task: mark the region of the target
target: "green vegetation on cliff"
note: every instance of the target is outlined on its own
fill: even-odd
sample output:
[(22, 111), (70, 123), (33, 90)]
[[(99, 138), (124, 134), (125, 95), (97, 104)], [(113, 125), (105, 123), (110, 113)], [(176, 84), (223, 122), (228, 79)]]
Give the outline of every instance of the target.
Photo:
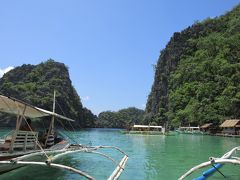
[(240, 5), (225, 15), (212, 19), (206, 19), (205, 21), (196, 23), (192, 26), (184, 30), (180, 33), (175, 33), (166, 47), (161, 53), (156, 68), (155, 77), (151, 92), (148, 98), (145, 114), (145, 121), (150, 122), (154, 121), (158, 124), (170, 123), (175, 126), (192, 124), (197, 125), (209, 122), (219, 123), (227, 118), (240, 118)]
[(95, 122), (96, 118), (89, 110), (83, 107), (79, 97), (76, 91), (72, 85), (69, 75), (68, 68), (62, 63), (56, 62), (50, 59), (50, 60), (35, 66), (33, 65), (22, 65), (21, 67), (17, 67), (5, 74), (0, 80), (0, 92), (5, 95), (11, 96), (42, 108), (48, 110), (52, 110), (53, 98), (53, 91), (56, 90), (56, 112), (64, 115), (68, 117), (76, 120), (74, 123), (75, 127), (93, 127)]
[(108, 111), (102, 112), (99, 114), (97, 123), (97, 127), (110, 128), (128, 128), (134, 124), (138, 124), (143, 122), (142, 121), (144, 112), (145, 111), (132, 107), (129, 108), (120, 110), (117, 112)]

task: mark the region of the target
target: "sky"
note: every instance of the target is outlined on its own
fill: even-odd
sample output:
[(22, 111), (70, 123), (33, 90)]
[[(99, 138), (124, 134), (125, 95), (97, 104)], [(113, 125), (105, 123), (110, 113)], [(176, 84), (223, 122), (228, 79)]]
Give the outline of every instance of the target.
[(9, 70), (17, 66), (24, 64), (38, 64), (51, 58), (56, 61), (63, 62), (69, 69), (70, 76), (72, 83), (79, 95), (84, 106), (88, 108), (95, 114), (108, 110), (115, 111), (129, 107), (135, 107), (144, 109), (154, 78), (154, 66), (157, 62), (161, 50), (164, 49), (174, 32), (178, 32), (192, 25), (194, 22), (203, 20), (209, 17), (213, 18), (229, 11), (240, 2), (239, 0), (153, 0), (70, 0), (43, 0), (39, 1), (25, 0), (9, 0), (0, 2), (0, 77)]

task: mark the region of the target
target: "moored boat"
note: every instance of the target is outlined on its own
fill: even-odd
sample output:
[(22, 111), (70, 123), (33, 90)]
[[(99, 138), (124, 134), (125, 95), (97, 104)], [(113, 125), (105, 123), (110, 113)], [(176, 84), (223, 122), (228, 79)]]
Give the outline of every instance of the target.
[(126, 133), (133, 134), (151, 135), (161, 135), (165, 134), (165, 128), (161, 126), (144, 125), (143, 125), (135, 125), (128, 131), (126, 131)]
[[(69, 142), (63, 138), (57, 135), (54, 126), (55, 119), (72, 122), (74, 120), (55, 113), (55, 92), (54, 95), (53, 111), (48, 111), (31, 105), (20, 100), (2, 95), (0, 95), (0, 111), (6, 113), (13, 115), (16, 115), (16, 128), (12, 131), (2, 139), (0, 141), (0, 174), (10, 171), (23, 166), (30, 165), (37, 165), (58, 168), (74, 172), (89, 179), (94, 179), (93, 177), (86, 173), (78, 169), (64, 165), (55, 163), (56, 160), (68, 154), (83, 152), (92, 153), (96, 153), (111, 160), (115, 163), (117, 162), (114, 159), (107, 155), (96, 151), (105, 148), (115, 150), (122, 154), (123, 156), (121, 160), (117, 165), (116, 168), (109, 177), (109, 179), (115, 179), (119, 177), (123, 170), (128, 159), (127, 154), (117, 147), (111, 146), (88, 146), (80, 144), (73, 144)], [(31, 126), (31, 121), (37, 120), (41, 120), (42, 118), (49, 119), (49, 125), (44, 134), (42, 134)]]
[(200, 131), (200, 127), (196, 126), (198, 127), (192, 127), (188, 126), (190, 127), (179, 127), (176, 131), (181, 134), (202, 134), (204, 133)]

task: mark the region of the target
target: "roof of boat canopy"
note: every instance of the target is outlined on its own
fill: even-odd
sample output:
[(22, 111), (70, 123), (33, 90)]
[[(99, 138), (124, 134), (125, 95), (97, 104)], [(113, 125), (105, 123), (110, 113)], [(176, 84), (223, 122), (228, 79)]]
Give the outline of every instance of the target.
[(49, 116), (53, 116), (69, 121), (75, 121), (71, 119), (63, 116), (56, 113), (39, 108), (31, 105), (20, 100), (16, 99), (12, 97), (8, 97), (6, 96), (0, 95), (0, 111), (3, 112), (11, 114), (20, 115), (24, 115), (25, 117), (32, 118), (37, 118)]

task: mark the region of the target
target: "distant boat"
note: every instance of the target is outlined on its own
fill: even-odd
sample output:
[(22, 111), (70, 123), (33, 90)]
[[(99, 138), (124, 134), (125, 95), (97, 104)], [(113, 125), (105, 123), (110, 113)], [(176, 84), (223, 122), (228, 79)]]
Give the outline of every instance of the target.
[(200, 131), (200, 127), (192, 127), (188, 126), (190, 127), (179, 127), (176, 131), (181, 134), (202, 134), (204, 133)]
[(161, 135), (165, 134), (165, 128), (164, 128), (161, 126), (144, 125), (135, 125), (133, 126), (132, 126), (130, 130), (125, 132), (125, 133), (134, 134), (150, 135)]
[[(11, 114), (17, 116), (15, 129), (12, 131), (4, 138), (0, 140), (0, 174), (5, 173), (12, 170), (23, 166), (30, 165), (38, 165), (42, 166), (58, 168), (74, 172), (89, 179), (94, 179), (93, 177), (86, 173), (80, 170), (65, 165), (53, 163), (58, 159), (68, 154), (82, 152), (93, 153), (97, 153), (100, 155), (113, 161), (114, 165), (116, 161), (107, 155), (97, 151), (97, 150), (105, 148), (116, 150), (124, 155), (121, 161), (117, 164), (116, 168), (109, 177), (109, 180), (118, 178), (122, 172), (127, 161), (129, 157), (122, 150), (117, 147), (109, 146), (89, 146), (78, 144), (72, 144), (67, 141), (61, 137), (57, 136), (55, 132), (54, 124), (55, 118), (58, 118), (70, 122), (74, 120), (55, 113), (55, 92), (54, 95), (53, 112), (42, 109), (31, 105), (24, 102), (11, 97), (0, 95), (0, 111), (6, 113)], [(31, 121), (28, 120), (29, 117), (33, 120), (41, 120), (41, 118), (46, 118), (49, 117), (49, 126), (45, 134), (41, 138), (38, 131), (35, 131), (31, 126)], [(24, 128), (21, 127), (24, 121), (27, 126)]]

